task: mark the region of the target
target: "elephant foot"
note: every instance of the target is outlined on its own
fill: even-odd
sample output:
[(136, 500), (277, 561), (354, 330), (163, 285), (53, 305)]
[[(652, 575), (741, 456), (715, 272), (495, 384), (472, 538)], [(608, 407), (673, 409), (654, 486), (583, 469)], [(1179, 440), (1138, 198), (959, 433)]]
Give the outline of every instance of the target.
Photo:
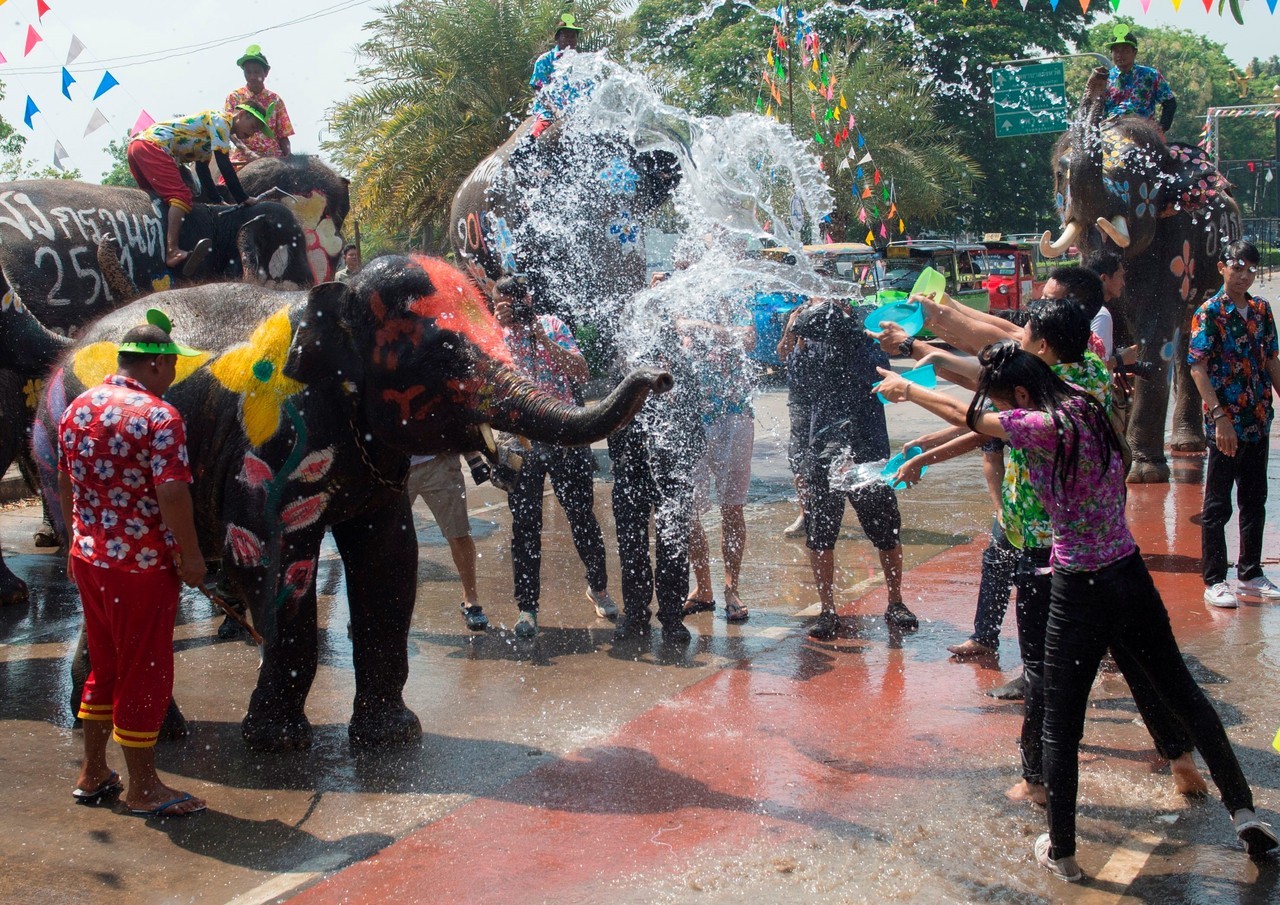
[(61, 540), (55, 529), (48, 522), (44, 522), (33, 534), (33, 541), (36, 548), (56, 548), (61, 546)]
[(0, 606), (25, 603), (30, 599), (27, 584), (15, 575), (0, 560)]
[(187, 737), (189, 733), (187, 722), (175, 701), (171, 697), (160, 731), (159, 738), (166, 741), (176, 741)]
[(257, 751), (277, 752), (300, 751), (309, 749), (312, 741), (312, 731), (310, 722), (302, 712), (292, 716), (275, 715), (268, 716), (256, 713), (251, 710), (242, 721), (242, 736), (248, 748)]
[(1159, 463), (1145, 462), (1135, 460), (1132, 464), (1126, 479), (1126, 483), (1137, 484), (1145, 484), (1168, 483), (1170, 478), (1170, 469), (1166, 462)]
[(369, 748), (393, 745), (411, 744), (419, 741), (422, 735), (421, 725), (417, 715), (402, 703), (398, 702), (381, 710), (366, 709), (353, 715), (348, 731), (350, 744), (354, 748)]
[(1204, 455), (1206, 451), (1206, 442), (1204, 437), (1200, 435), (1175, 433), (1169, 448), (1174, 452), (1186, 454), (1193, 454)]

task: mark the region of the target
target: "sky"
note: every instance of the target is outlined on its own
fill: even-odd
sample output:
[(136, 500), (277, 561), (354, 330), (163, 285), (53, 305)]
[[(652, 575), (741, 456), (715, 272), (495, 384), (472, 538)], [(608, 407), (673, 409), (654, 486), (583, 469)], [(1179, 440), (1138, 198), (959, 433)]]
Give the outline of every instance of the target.
[[(85, 179), (96, 182), (111, 164), (104, 149), (108, 141), (124, 137), (143, 110), (158, 119), (222, 107), (226, 94), (244, 83), (235, 61), (249, 44), (259, 43), (273, 67), (266, 84), (284, 99), (297, 132), (291, 143), (296, 152), (318, 152), (326, 132), (327, 113), (335, 103), (356, 91), (357, 46), (366, 35), (363, 28), (389, 0), (130, 0), (45, 0), (50, 10), (37, 20), (37, 0), (0, 0), (0, 77), (5, 93), (0, 114), (28, 137), (28, 158), (51, 164), (56, 140), (68, 151), (67, 166), (79, 168)], [(1138, 0), (1123, 0), (1120, 10), (1142, 24), (1169, 25), (1199, 32), (1226, 46), (1228, 55), (1242, 66), (1253, 57), (1277, 54), (1280, 14), (1270, 15), (1265, 0), (1243, 0), (1246, 25), (1237, 25), (1228, 15), (1206, 14), (1200, 0), (1184, 0), (1176, 13), (1170, 0), (1151, 0), (1151, 12), (1143, 14)], [(76, 82), (69, 87), (71, 101), (63, 97), (61, 71), (74, 35), (87, 48), (68, 68)], [(106, 70), (120, 83), (94, 102), (91, 97)], [(22, 123), (28, 94), (39, 108), (30, 131)], [(84, 132), (96, 108), (109, 122), (86, 137)], [(44, 39), (23, 57), (29, 25)]]

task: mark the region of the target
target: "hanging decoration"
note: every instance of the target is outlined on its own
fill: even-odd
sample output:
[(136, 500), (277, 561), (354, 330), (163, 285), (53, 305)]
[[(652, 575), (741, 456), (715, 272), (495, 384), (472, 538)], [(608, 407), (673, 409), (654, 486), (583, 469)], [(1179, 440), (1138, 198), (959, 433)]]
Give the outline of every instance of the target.
[(95, 92), (92, 99), (95, 101), (114, 87), (119, 84), (115, 77), (108, 71), (104, 71), (104, 73), (98, 87)]

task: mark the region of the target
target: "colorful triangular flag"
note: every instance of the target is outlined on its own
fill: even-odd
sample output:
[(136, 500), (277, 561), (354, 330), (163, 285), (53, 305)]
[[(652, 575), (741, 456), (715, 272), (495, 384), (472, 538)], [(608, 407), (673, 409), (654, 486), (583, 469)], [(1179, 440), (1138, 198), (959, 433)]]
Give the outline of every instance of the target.
[(53, 165), (59, 170), (66, 170), (63, 162), (69, 155), (65, 148), (59, 140), (55, 140), (53, 155)]
[(85, 47), (78, 37), (73, 35), (67, 54), (66, 60), (64, 65), (68, 66), (76, 60), (80, 54), (84, 51)]
[(0, 53), (0, 64), (7, 63), (7, 59), (4, 57), (3, 53)]
[(28, 55), (36, 45), (44, 39), (35, 31), (34, 26), (29, 25), (25, 46), (24, 57)]
[(35, 113), (40, 112), (38, 107), (29, 94), (26, 99), (25, 111), (23, 119), (25, 124), (29, 129), (33, 129), (32, 118)]
[(70, 100), (71, 96), (69, 92), (70, 85), (77, 82), (74, 78), (64, 66), (62, 69), (62, 92), (67, 99)]
[(132, 128), (130, 134), (135, 135), (145, 130), (155, 123), (155, 120), (143, 109), (139, 115)]
[(92, 99), (95, 101), (112, 88), (120, 84), (109, 71), (105, 71), (99, 85), (94, 94)]
[(95, 108), (83, 134), (85, 136), (87, 136), (109, 122), (99, 109)]
[(37, 0), (37, 9), (38, 19), (42, 20), (43, 15), (50, 11), (50, 8), (45, 0)]

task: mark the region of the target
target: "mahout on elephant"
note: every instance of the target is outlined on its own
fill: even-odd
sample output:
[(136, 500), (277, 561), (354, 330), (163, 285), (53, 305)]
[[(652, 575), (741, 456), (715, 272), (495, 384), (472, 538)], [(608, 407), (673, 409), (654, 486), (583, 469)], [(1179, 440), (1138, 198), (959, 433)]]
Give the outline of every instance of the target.
[(408, 668), (407, 638), (415, 593), (417, 549), (404, 482), (410, 455), (491, 449), (489, 426), (550, 443), (581, 444), (601, 438), (628, 421), (650, 393), (671, 387), (670, 374), (653, 369), (636, 371), (599, 404), (582, 409), (550, 397), (513, 370), (500, 331), (471, 280), (444, 262), (423, 257), (382, 257), (363, 269), (349, 285), (326, 283), (305, 292), (282, 292), (241, 284), (221, 284), (162, 293), (115, 312), (84, 331), (52, 372), (42, 393), (33, 444), (47, 496), (56, 490), (53, 428), (69, 399), (111, 370), (117, 341), (148, 305), (169, 311), (176, 340), (204, 353), (187, 360), (166, 397), (184, 415), (192, 464), (197, 525), (203, 551), (219, 557), (233, 591), (247, 603), (265, 640), (262, 668), (241, 729), (252, 747), (283, 749), (306, 747), (312, 734), (303, 707), (317, 667), (316, 569), (322, 535), (331, 530), (344, 563), (349, 597), (356, 690), (349, 735), (354, 746), (414, 740), (422, 734), (418, 720), (402, 699)]
[[(1156, 377), (1138, 381), (1127, 432), (1134, 459), (1127, 478), (1132, 483), (1167, 482), (1170, 473), (1164, 453), (1164, 431), (1171, 385), (1174, 389), (1173, 449), (1204, 450), (1204, 439), (1199, 397), (1186, 369), (1187, 330), (1193, 310), (1222, 284), (1216, 265), (1221, 249), (1242, 234), (1239, 211), (1225, 181), (1201, 149), (1176, 143), (1166, 144), (1156, 124), (1138, 116), (1104, 117), (1101, 99), (1085, 105), (1078, 118), (1054, 146), (1054, 163), (1057, 203), (1064, 229), (1055, 240), (1046, 232), (1040, 250), (1048, 257), (1059, 257), (1074, 245), (1085, 253), (1104, 248), (1119, 252), (1125, 260), (1126, 288), (1123, 309), (1116, 312), (1117, 342), (1133, 340), (1141, 344), (1143, 360), (1154, 366)], [(1159, 376), (1172, 372), (1171, 382)]]

